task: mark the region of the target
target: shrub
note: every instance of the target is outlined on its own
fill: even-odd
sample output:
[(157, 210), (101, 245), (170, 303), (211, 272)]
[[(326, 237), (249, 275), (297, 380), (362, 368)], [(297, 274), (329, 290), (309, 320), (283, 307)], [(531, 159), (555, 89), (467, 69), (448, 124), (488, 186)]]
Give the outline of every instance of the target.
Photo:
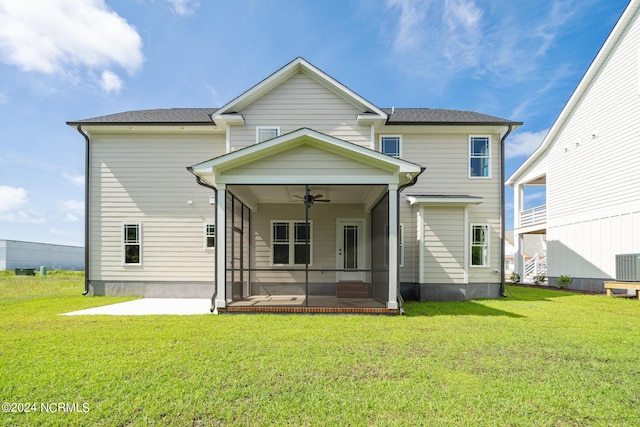
[(573, 280), (572, 276), (562, 275), (558, 277), (557, 282), (559, 288), (564, 289), (570, 286)]
[(513, 284), (517, 284), (520, 283), (520, 275), (514, 272), (513, 272), (510, 277), (510, 279)]
[(535, 286), (536, 285), (542, 285), (546, 279), (546, 276), (544, 275), (538, 275), (533, 278)]

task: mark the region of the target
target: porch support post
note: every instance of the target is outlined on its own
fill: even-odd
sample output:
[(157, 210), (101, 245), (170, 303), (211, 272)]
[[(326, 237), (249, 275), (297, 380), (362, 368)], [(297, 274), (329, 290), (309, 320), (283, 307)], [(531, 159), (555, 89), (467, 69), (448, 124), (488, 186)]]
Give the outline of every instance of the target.
[(215, 284), (217, 291), (215, 303), (215, 308), (226, 307), (226, 240), (226, 184), (217, 184), (216, 216), (216, 255), (216, 271)]
[(514, 272), (520, 276), (521, 283), (524, 281), (524, 258), (523, 254), (524, 240), (524, 234), (517, 234), (514, 230)]
[(417, 228), (418, 226), (417, 235), (417, 239), (419, 246), (419, 284), (425, 283), (425, 252), (424, 231), (425, 227), (424, 206), (423, 204), (419, 204), (418, 213)]
[(399, 271), (398, 242), (399, 221), (398, 208), (398, 186), (394, 184), (390, 184), (388, 193), (389, 221), (389, 237), (388, 242), (389, 246), (388, 250), (389, 256), (389, 294), (387, 304), (387, 308), (392, 309), (398, 309), (397, 296)]

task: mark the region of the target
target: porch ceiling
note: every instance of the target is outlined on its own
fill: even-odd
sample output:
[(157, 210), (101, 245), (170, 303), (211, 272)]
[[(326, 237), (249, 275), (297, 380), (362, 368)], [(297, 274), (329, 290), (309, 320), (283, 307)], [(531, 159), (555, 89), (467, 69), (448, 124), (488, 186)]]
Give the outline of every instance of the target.
[[(228, 189), (246, 202), (252, 205), (259, 203), (271, 203), (275, 204), (288, 203), (301, 203), (304, 201), (299, 197), (304, 197), (305, 193), (305, 185), (230, 185)], [(323, 199), (331, 200), (330, 203), (317, 202), (315, 203), (329, 205), (333, 204), (362, 203), (369, 205), (374, 201), (377, 201), (386, 191), (388, 187), (381, 185), (310, 185), (309, 190), (310, 194), (316, 195), (322, 194)]]

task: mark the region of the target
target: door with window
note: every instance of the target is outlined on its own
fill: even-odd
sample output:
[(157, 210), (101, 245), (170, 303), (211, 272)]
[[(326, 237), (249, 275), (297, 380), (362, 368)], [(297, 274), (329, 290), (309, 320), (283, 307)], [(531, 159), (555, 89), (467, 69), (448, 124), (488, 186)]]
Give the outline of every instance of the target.
[(337, 244), (336, 257), (337, 281), (353, 281), (358, 280), (365, 281), (365, 271), (357, 271), (365, 269), (365, 244), (364, 219), (338, 219), (337, 224)]

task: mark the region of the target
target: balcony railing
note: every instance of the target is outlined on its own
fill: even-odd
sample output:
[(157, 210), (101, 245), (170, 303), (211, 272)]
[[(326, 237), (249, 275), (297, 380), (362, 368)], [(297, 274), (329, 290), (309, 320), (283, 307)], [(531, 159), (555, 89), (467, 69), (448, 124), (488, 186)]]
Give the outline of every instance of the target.
[(520, 227), (526, 227), (541, 224), (546, 222), (546, 205), (542, 205), (520, 212)]

